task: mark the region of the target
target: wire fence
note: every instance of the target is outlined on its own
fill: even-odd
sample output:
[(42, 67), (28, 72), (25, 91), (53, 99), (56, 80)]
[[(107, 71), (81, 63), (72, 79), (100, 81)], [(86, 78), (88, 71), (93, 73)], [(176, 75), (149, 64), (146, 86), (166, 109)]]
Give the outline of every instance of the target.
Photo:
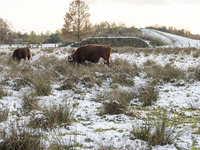
[(62, 46), (62, 43), (49, 43), (45, 44), (28, 44), (30, 45), (22, 44), (11, 44), (13, 45), (7, 44), (0, 44), (0, 48), (3, 49), (17, 48), (22, 47), (38, 48), (47, 48), (51, 47), (54, 48)]

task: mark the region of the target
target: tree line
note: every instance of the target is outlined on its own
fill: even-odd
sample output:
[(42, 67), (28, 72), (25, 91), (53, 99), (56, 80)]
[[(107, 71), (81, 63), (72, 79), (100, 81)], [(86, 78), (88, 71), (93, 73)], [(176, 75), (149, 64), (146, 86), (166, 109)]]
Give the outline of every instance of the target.
[[(27, 33), (15, 32), (8, 28), (4, 33), (0, 31), (0, 44), (10, 44), (27, 43), (31, 44), (50, 43), (59, 43), (59, 42), (63, 43), (67, 43), (74, 42), (74, 39), (71, 37), (65, 38), (60, 30), (58, 30), (54, 33), (51, 33), (49, 32), (37, 34), (33, 31), (32, 31), (29, 33)], [(114, 22), (110, 23), (106, 21), (103, 21), (98, 24), (93, 25), (93, 31), (90, 35), (90, 37), (99, 37), (118, 36), (139, 36), (140, 32), (139, 29), (133, 26), (131, 27), (125, 27), (127, 26), (123, 23), (116, 23)], [(3, 27), (2, 28), (0, 23), (0, 29), (4, 28)], [(1, 22), (4, 19), (0, 20), (0, 21)], [(6, 29), (8, 27), (7, 25)]]
[[(26, 43), (31, 44), (54, 43), (66, 43), (76, 42), (76, 40), (79, 44), (81, 40), (87, 38), (91, 37), (95, 37), (122, 36), (131, 36), (142, 37), (141, 32), (139, 29), (133, 26), (128, 28), (124, 23), (114, 23), (116, 22), (111, 23), (104, 21), (98, 24), (92, 25), (90, 22), (90, 17), (89, 8), (87, 4), (82, 0), (71, 0), (73, 1), (69, 4), (69, 8), (67, 12), (64, 17), (64, 23), (62, 29), (58, 30), (54, 33), (49, 32), (37, 34), (32, 30), (29, 34), (27, 33), (15, 32), (10, 29), (8, 22), (0, 18), (0, 44), (5, 44)], [(156, 25), (154, 26), (150, 26), (145, 28), (160, 30), (162, 31), (183, 36), (196, 39), (200, 39), (200, 35), (196, 35), (192, 34), (189, 30), (185, 29), (177, 29), (173, 27), (169, 27)]]

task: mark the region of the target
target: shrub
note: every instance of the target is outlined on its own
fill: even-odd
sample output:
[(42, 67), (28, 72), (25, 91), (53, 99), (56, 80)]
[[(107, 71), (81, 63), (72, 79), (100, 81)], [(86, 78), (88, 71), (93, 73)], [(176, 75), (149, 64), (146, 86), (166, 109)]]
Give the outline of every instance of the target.
[(39, 150), (44, 148), (41, 147), (40, 140), (41, 135), (39, 134), (29, 133), (26, 131), (19, 128), (16, 129), (13, 127), (12, 126), (10, 134), (8, 135), (5, 130), (3, 134), (2, 133), (3, 140), (4, 141), (0, 142), (0, 149), (3, 150), (37, 150), (35, 149)]
[(118, 84), (122, 86), (134, 86), (134, 82), (133, 77), (132, 78), (129, 74), (125, 73), (119, 73), (114, 75), (113, 75), (112, 79), (112, 83), (110, 84)]
[(163, 79), (164, 81), (168, 82), (172, 79), (182, 79), (184, 76), (183, 70), (182, 72), (181, 70), (174, 67), (169, 64), (167, 64), (163, 69), (163, 75), (162, 73)]
[(47, 118), (44, 114), (43, 112), (39, 111), (33, 111), (29, 113), (31, 114), (31, 116), (30, 120), (27, 126), (31, 128), (41, 128), (45, 130), (47, 130), (48, 126), (48, 122)]
[(54, 48), (52, 48), (48, 47), (49, 48), (42, 48), (41, 51), (47, 52), (50, 53), (54, 53), (52, 52), (56, 49)]
[(198, 50), (197, 50), (193, 52), (192, 56), (196, 58), (198, 58), (200, 55), (200, 51)]
[(199, 81), (200, 81), (200, 66), (196, 66), (198, 67), (194, 68), (195, 79)]
[(71, 72), (71, 71), (75, 71), (72, 69), (74, 69), (72, 65), (73, 64), (68, 63), (68, 61), (67, 60), (63, 58), (64, 59), (60, 59), (53, 55), (49, 56), (44, 56), (46, 55), (42, 56), (33, 62), (33, 66), (37, 68), (39, 70), (44, 70), (48, 69), (48, 72), (52, 73), (50, 74), (52, 79), (57, 79), (58, 77), (58, 79), (64, 75), (65, 75)]
[(47, 96), (51, 94), (51, 84), (49, 78), (50, 78), (49, 76), (49, 72), (39, 72), (38, 74), (34, 74), (34, 75), (31, 80), (32, 83), (35, 90), (35, 94), (38, 96)]
[(33, 93), (29, 94), (25, 93), (23, 96), (22, 107), (24, 109), (24, 113), (26, 114), (33, 110), (38, 108), (39, 107), (37, 103), (38, 101), (38, 100)]
[(26, 86), (27, 85), (31, 86), (30, 85), (30, 80), (24, 76), (23, 78), (18, 78), (14, 80), (13, 90), (19, 91), (21, 88)]
[(95, 80), (93, 76), (94, 75), (86, 75), (88, 76), (83, 76), (80, 80), (81, 84), (85, 86), (86, 87), (90, 88), (95, 84)]
[(0, 110), (0, 122), (6, 121), (8, 117), (9, 109), (7, 108), (3, 109), (5, 110)]
[(61, 91), (62, 90), (67, 90), (72, 89), (77, 85), (75, 84), (77, 83), (73, 82), (74, 78), (75, 78), (77, 77), (73, 77), (72, 79), (69, 78), (63, 81), (62, 85), (58, 88), (56, 89)]
[(111, 84), (118, 84), (124, 86), (134, 86), (134, 81), (133, 79), (134, 77), (139, 75), (139, 70), (136, 64), (131, 64), (126, 61), (120, 59), (116, 59), (118, 60), (115, 60), (115, 62), (113, 62), (109, 71), (109, 72), (111, 75), (112, 80)]
[(125, 91), (116, 90), (112, 90), (111, 92), (104, 93), (103, 95), (99, 96), (101, 100), (108, 100), (103, 103), (103, 109), (101, 113), (101, 115), (108, 114), (116, 114), (125, 113), (128, 108), (129, 107), (127, 107), (130, 101), (136, 96), (133, 92)]
[(87, 74), (91, 79), (93, 83), (99, 86), (103, 86), (101, 85), (110, 78), (111, 78), (112, 71), (107, 67), (106, 67), (103, 65), (93, 64), (95, 65), (90, 65), (92, 66), (88, 67), (89, 74), (88, 72)]
[(57, 57), (57, 59), (53, 65), (52, 72), (55, 72), (55, 74), (60, 76), (65, 75), (71, 70), (72, 70), (72, 66), (68, 63), (67, 62), (65, 59), (60, 59), (60, 61)]
[(120, 59), (117, 59), (111, 64), (110, 68), (111, 70), (110, 71), (117, 73), (126, 73), (130, 75), (131, 77), (138, 76), (139, 74), (139, 70), (136, 64), (131, 64), (128, 62), (124, 60)]
[(154, 103), (152, 102), (156, 102), (158, 98), (159, 93), (155, 86), (156, 85), (150, 84), (146, 85), (148, 86), (139, 89), (139, 95), (138, 97), (139, 101), (143, 103), (143, 106), (150, 106)]
[(7, 92), (5, 92), (1, 87), (0, 89), (0, 99), (1, 99), (5, 96), (7, 96)]
[(151, 125), (155, 123), (150, 124), (150, 122), (146, 121), (145, 125), (139, 128), (134, 129), (131, 133), (134, 135), (135, 139), (140, 139), (145, 141), (148, 142), (149, 146), (162, 145), (173, 144), (175, 140), (179, 137), (180, 137), (181, 133), (182, 132), (175, 133), (176, 126), (170, 129), (169, 126), (167, 129), (168, 120), (166, 114), (166, 112), (163, 113), (162, 121), (160, 122), (157, 121), (156, 123), (156, 127), (154, 127)]
[(155, 64), (153, 65), (148, 67), (147, 65), (146, 70), (146, 72), (148, 77), (152, 77), (155, 81), (161, 81), (161, 80), (165, 82), (169, 82), (173, 80), (173, 79), (177, 79), (178, 80), (184, 78), (184, 72), (179, 69), (176, 68), (169, 64), (168, 64), (163, 67), (159, 65)]
[(52, 125), (60, 125), (62, 124), (69, 125), (73, 122), (72, 121), (70, 114), (69, 107), (67, 106), (63, 106), (59, 105), (61, 106), (52, 106), (50, 109), (46, 108), (44, 114), (45, 112), (45, 117), (46, 115), (49, 121), (49, 126), (50, 128), (54, 126)]
[(115, 101), (107, 101), (103, 103), (104, 107), (103, 110), (102, 115), (105, 114), (112, 114), (110, 115), (116, 114), (120, 114), (125, 113), (126, 107), (127, 106), (123, 105), (117, 101), (113, 100)]
[(37, 113), (32, 115), (31, 119), (28, 125), (29, 127), (36, 128), (41, 128), (45, 130), (47, 130), (49, 128), (51, 129), (58, 126), (63, 125), (70, 125), (72, 123), (72, 119), (70, 115), (70, 112), (68, 106), (58, 106), (54, 105), (49, 108), (44, 108), (43, 112), (40, 112), (39, 118)]

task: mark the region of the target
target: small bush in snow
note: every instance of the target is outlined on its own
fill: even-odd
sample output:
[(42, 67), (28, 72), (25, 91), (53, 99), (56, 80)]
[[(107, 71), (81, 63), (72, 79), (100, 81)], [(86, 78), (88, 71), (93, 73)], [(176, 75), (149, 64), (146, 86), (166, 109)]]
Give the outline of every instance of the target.
[(9, 134), (6, 132), (6, 128), (3, 132), (1, 136), (3, 137), (3, 141), (0, 142), (0, 149), (3, 150), (37, 150), (35, 149), (39, 150), (44, 148), (41, 147), (40, 140), (41, 135), (37, 133), (30, 133), (24, 130), (25, 129), (20, 129), (18, 126), (17, 128), (11, 127), (11, 130)]
[(155, 102), (157, 101), (159, 93), (155, 86), (156, 85), (150, 84), (145, 87), (143, 87), (139, 89), (139, 93), (138, 98), (140, 102), (142, 102), (144, 107), (146, 106), (150, 106)]
[(27, 94), (26, 92), (23, 96), (22, 103), (22, 107), (24, 110), (25, 114), (26, 114), (33, 110), (38, 108), (39, 107), (37, 103), (38, 101), (38, 100), (33, 93), (31, 94)]
[(30, 80), (24, 76), (23, 78), (19, 78), (14, 80), (14, 84), (12, 88), (13, 88), (13, 90), (19, 91), (19, 90), (27, 85), (30, 85)]
[(85, 87), (92, 88), (92, 87), (95, 83), (95, 80), (93, 76), (83, 76), (80, 80), (81, 84), (85, 86)]
[(195, 78), (196, 80), (200, 81), (200, 66), (196, 66), (198, 67), (194, 68)]
[(193, 52), (192, 56), (196, 58), (198, 58), (200, 55), (200, 50), (197, 50)]
[[(170, 145), (174, 143), (175, 141), (181, 134), (180, 132), (176, 133), (175, 134), (176, 127), (170, 128), (171, 127), (167, 127), (168, 121), (166, 112), (164, 110), (162, 120), (160, 123), (159, 121), (151, 123), (148, 121), (147, 120), (143, 127), (136, 128), (132, 130), (134, 131), (130, 132), (134, 135), (135, 139), (140, 139), (145, 141), (149, 143), (147, 144), (150, 146), (161, 145), (165, 145), (169, 144)], [(154, 126), (153, 128), (153, 124), (156, 124), (155, 128)]]
[(128, 62), (124, 60), (120, 59), (117, 59), (113, 62), (112, 63), (110, 69), (112, 70), (108, 70), (116, 73), (126, 73), (133, 77), (136, 76), (140, 75), (139, 74), (139, 70), (140, 71), (137, 66), (136, 64), (131, 64)]
[(115, 101), (107, 101), (103, 103), (104, 107), (103, 112), (103, 114), (112, 114), (110, 115), (117, 114), (121, 114), (125, 113), (126, 108), (127, 107), (123, 105), (118, 102), (119, 101), (113, 100)]
[(28, 126), (34, 128), (41, 128), (45, 130), (54, 128), (61, 125), (65, 125), (63, 126), (70, 125), (72, 123), (72, 119), (70, 115), (70, 112), (68, 106), (57, 106), (55, 105), (48, 108), (47, 107), (43, 109), (43, 112), (35, 113), (33, 113), (29, 123)]
[(47, 48), (42, 48), (41, 51), (47, 52), (50, 53), (54, 53), (52, 52), (56, 49), (54, 48), (49, 47)]
[(9, 109), (6, 108), (6, 109), (3, 110), (2, 108), (0, 111), (0, 122), (6, 121), (8, 117)]
[(100, 99), (107, 100), (108, 100), (103, 103), (103, 111), (101, 113), (102, 115), (107, 114), (118, 114), (125, 113), (127, 111), (129, 103), (133, 98), (135, 98), (136, 95), (133, 92), (127, 91), (116, 90), (118, 89), (114, 90), (110, 92), (104, 93), (101, 97)]
[(48, 127), (51, 128), (56, 127), (58, 125), (70, 125), (72, 123), (72, 119), (70, 115), (70, 112), (68, 106), (64, 106), (66, 105), (62, 106), (61, 105), (59, 106), (55, 106), (55, 105), (49, 108), (45, 108), (44, 110), (44, 113), (47, 118), (48, 122)]
[(160, 81), (169, 82), (175, 80), (173, 79), (179, 80), (184, 78), (184, 72), (179, 69), (176, 68), (169, 64), (168, 64), (163, 67), (159, 65), (155, 64), (151, 66), (146, 66), (146, 69), (147, 77), (151, 77), (152, 78), (156, 81)]
[(1, 87), (0, 89), (0, 99), (1, 99), (5, 96), (7, 96), (7, 92), (5, 92)]
[(48, 74), (50, 73), (47, 72), (40, 72), (36, 74), (35, 73), (32, 79), (31, 78), (32, 85), (33, 83), (33, 87), (35, 90), (35, 94), (38, 96), (47, 96), (51, 94), (52, 88), (51, 90), (51, 85)]
[(125, 73), (116, 73), (112, 78), (112, 83), (110, 84), (118, 84), (122, 86), (134, 86), (134, 82), (133, 77), (132, 78), (129, 74)]
[(134, 79), (133, 81), (134, 76), (138, 76), (139, 74), (139, 70), (136, 64), (131, 64), (126, 61), (120, 60), (122, 59), (116, 59), (118, 60), (114, 60), (116, 61), (112, 63), (111, 68), (109, 71), (111, 74), (112, 81), (111, 84), (118, 84), (122, 86), (134, 86)]
[(76, 85), (78, 83), (79, 79), (74, 79), (77, 77), (75, 76), (72, 78), (73, 77), (69, 78), (68, 78), (62, 82), (62, 85), (58, 88), (56, 89), (59, 90), (61, 91), (62, 90), (68, 90), (73, 89)]

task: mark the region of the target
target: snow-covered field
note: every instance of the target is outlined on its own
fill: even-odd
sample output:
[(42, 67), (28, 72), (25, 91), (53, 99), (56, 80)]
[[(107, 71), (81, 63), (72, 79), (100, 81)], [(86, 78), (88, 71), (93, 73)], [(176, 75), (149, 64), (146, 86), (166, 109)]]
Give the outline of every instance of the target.
[(200, 46), (200, 40), (189, 39), (189, 38), (184, 37), (168, 33), (162, 32), (157, 30), (151, 29), (141, 29), (143, 35), (144, 35), (156, 38), (162, 40), (163, 42), (168, 44), (168, 46), (173, 47), (194, 47), (199, 48)]
[[(47, 149), (51, 149), (52, 144), (65, 145), (72, 146), (72, 149), (135, 149), (173, 150), (180, 149), (186, 150), (191, 149), (200, 149), (200, 81), (193, 79), (187, 79), (173, 80), (173, 82), (163, 82), (156, 86), (159, 93), (156, 102), (149, 106), (143, 107), (137, 97), (132, 99), (128, 105), (128, 113), (114, 114), (115, 115), (105, 114), (101, 115), (105, 101), (98, 100), (104, 98), (104, 94), (117, 88), (117, 90), (132, 92), (138, 91), (147, 85), (153, 79), (148, 77), (145, 68), (146, 62), (151, 60), (158, 65), (163, 66), (170, 64), (176, 68), (183, 70), (187, 74), (190, 69), (199, 67), (200, 57), (194, 57), (193, 53), (200, 50), (195, 50), (185, 54), (184, 50), (177, 53), (166, 54), (164, 53), (145, 53), (145, 49), (141, 49), (141, 52), (137, 53), (132, 52), (120, 53), (111, 53), (111, 67), (109, 68), (101, 63), (87, 66), (78, 65), (74, 65), (74, 70), (77, 70), (77, 74), (73, 74), (71, 79), (81, 74), (82, 69), (85, 69), (88, 74), (103, 76), (107, 74), (105, 71), (112, 71), (112, 65), (119, 60), (126, 61), (131, 64), (136, 64), (140, 74), (132, 76), (131, 80), (135, 82), (132, 86), (112, 85), (112, 78), (106, 77), (101, 86), (96, 84), (90, 87), (78, 81), (74, 88), (62, 90), (58, 90), (66, 78), (64, 73), (59, 76), (59, 80), (51, 82), (52, 93), (47, 96), (37, 96), (39, 106), (40, 110), (34, 109), (25, 115), (22, 105), (24, 94), (33, 91), (32, 87), (27, 85), (20, 87), (16, 91), (16, 78), (20, 77), (20, 73), (25, 73), (27, 68), (31, 68), (34, 73), (51, 69), (56, 64), (48, 64), (49, 68), (45, 68), (43, 59), (53, 56), (58, 60), (66, 61), (69, 54), (69, 48), (56, 48), (52, 51), (37, 49), (31, 49), (32, 55), (30, 62), (22, 61), (18, 64), (11, 63), (9, 59), (13, 50), (4, 48), (0, 50), (0, 88), (8, 93), (0, 99), (0, 113), (6, 110), (9, 111), (7, 119), (0, 122), (0, 142), (5, 141), (1, 133), (6, 133), (10, 136), (10, 130), (13, 125), (19, 128), (24, 128), (28, 131), (37, 132), (41, 133), (41, 145)], [(132, 131), (137, 130), (149, 122), (154, 125), (158, 122), (162, 121), (161, 117), (165, 110), (169, 123), (166, 128), (174, 130), (173, 134), (181, 133), (179, 137), (171, 144), (151, 146), (149, 147), (147, 142), (140, 139), (136, 139)], [(34, 113), (36, 117), (43, 119), (44, 114), (42, 111), (45, 107), (49, 108), (54, 105), (59, 106), (69, 106), (70, 115), (73, 120), (70, 125), (63, 124), (59, 125), (55, 124), (53, 128), (45, 130), (37, 128), (33, 129), (27, 126), (31, 120)], [(94, 66), (104, 69), (103, 74), (101, 71), (97, 72), (90, 72)], [(66, 67), (66, 73), (71, 72), (70, 67)]]

